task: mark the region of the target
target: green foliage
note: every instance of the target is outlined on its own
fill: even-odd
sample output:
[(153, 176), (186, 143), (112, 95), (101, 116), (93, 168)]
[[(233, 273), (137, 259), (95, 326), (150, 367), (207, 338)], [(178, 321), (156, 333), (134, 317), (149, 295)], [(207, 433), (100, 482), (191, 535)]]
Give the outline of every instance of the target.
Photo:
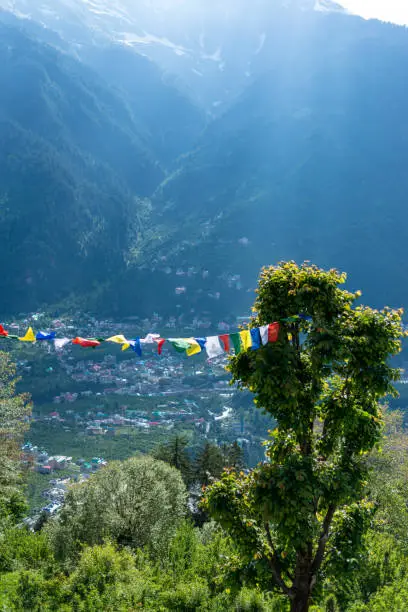
[[(408, 556), (407, 546), (408, 518), (406, 483), (407, 465), (407, 437), (401, 429), (401, 414), (385, 411), (385, 418), (387, 435), (382, 442), (382, 449), (374, 451), (368, 459), (373, 468), (369, 476), (369, 489), (370, 499), (374, 502), (375, 512), (371, 514), (369, 531), (363, 536), (362, 545), (356, 554), (348, 556), (347, 552), (350, 548), (346, 542), (341, 554), (339, 549), (335, 558), (332, 554), (329, 564), (334, 564), (332, 575), (324, 584), (325, 593), (332, 592), (341, 609), (366, 609), (366, 603), (376, 599), (378, 594), (391, 585), (400, 583), (408, 573)], [(353, 535), (352, 531), (344, 534), (347, 540)]]
[(46, 568), (52, 565), (53, 559), (53, 555), (47, 538), (44, 533), (36, 534), (30, 532), (24, 528), (10, 525), (4, 526), (0, 534), (0, 573), (15, 571), (21, 569), (32, 569), (36, 570)]
[(224, 457), (220, 448), (216, 445), (206, 441), (204, 445), (197, 455), (195, 465), (195, 477), (198, 482), (204, 485), (208, 485), (214, 478), (218, 478), (221, 474), (225, 465), (224, 462)]
[(108, 537), (118, 544), (135, 548), (149, 546), (157, 555), (165, 548), (186, 511), (186, 489), (179, 472), (163, 462), (146, 457), (132, 458), (122, 463), (113, 462), (82, 484), (73, 486), (68, 493), (66, 501), (58, 519), (47, 526), (58, 558), (67, 559), (78, 553), (81, 543), (100, 544)]
[(93, 600), (97, 611), (96, 603), (100, 605), (99, 609), (114, 609), (115, 604), (120, 609), (125, 609), (125, 605), (134, 606), (143, 599), (143, 583), (139, 586), (139, 574), (136, 569), (132, 555), (125, 550), (117, 551), (112, 545), (96, 546), (84, 550), (79, 560), (77, 567), (70, 577), (67, 589), (69, 594), (66, 600)]
[(188, 483), (192, 475), (192, 463), (187, 448), (189, 441), (185, 435), (176, 435), (166, 443), (159, 445), (152, 455), (157, 459), (163, 461), (180, 471), (185, 482)]
[[(247, 476), (227, 473), (207, 491), (203, 505), (231, 534), (240, 547), (245, 562), (264, 587), (277, 589), (289, 597), (293, 610), (308, 610), (311, 594), (323, 576), (331, 571), (328, 559), (348, 545), (347, 558), (353, 557), (352, 550), (358, 548), (371, 506), (364, 501), (367, 474), (367, 454), (381, 438), (383, 422), (378, 401), (388, 394), (396, 394), (392, 382), (399, 379), (399, 371), (389, 365), (389, 358), (400, 351), (402, 335), (401, 312), (387, 309), (380, 311), (353, 304), (361, 296), (340, 288), (347, 278), (335, 270), (325, 271), (306, 263), (301, 266), (291, 262), (263, 269), (260, 278), (252, 325), (257, 326), (283, 319), (278, 341), (255, 351), (247, 350), (231, 358), (229, 366), (234, 382), (254, 393), (256, 406), (274, 417), (278, 424), (267, 445), (268, 462), (260, 465)], [(345, 539), (351, 525), (354, 535), (350, 541)], [(291, 320), (293, 313), (302, 313), (303, 318)]]
[(32, 413), (28, 395), (16, 395), (16, 385), (18, 381), (16, 377), (16, 369), (8, 354), (0, 351), (0, 516), (11, 515), (16, 521), (23, 516), (26, 509), (26, 504), (21, 492), (21, 469), (19, 461), (19, 446), (28, 427), (27, 417)]
[(242, 449), (236, 440), (230, 445), (223, 444), (221, 448), (223, 455), (224, 462), (224, 466), (232, 468), (238, 471), (244, 468), (244, 454)]
[(384, 586), (383, 588), (370, 599), (368, 603), (358, 603), (349, 607), (349, 612), (405, 612), (408, 608), (408, 596), (407, 577), (404, 577), (402, 580), (396, 581), (389, 585)]

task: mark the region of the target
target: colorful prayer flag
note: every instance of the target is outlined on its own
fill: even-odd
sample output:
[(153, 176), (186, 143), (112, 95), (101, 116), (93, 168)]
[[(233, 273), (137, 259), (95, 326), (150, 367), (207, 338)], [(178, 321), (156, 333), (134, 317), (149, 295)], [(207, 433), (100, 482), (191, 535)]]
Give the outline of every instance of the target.
[(123, 351), (124, 349), (125, 345), (128, 349), (129, 345), (139, 357), (142, 357), (141, 339), (138, 336), (136, 339), (128, 340), (122, 349)]
[(183, 338), (169, 338), (168, 340), (176, 351), (181, 353), (186, 352), (188, 348), (189, 349), (191, 345), (189, 341), (187, 339)]
[(25, 342), (33, 342), (33, 344), (36, 340), (35, 334), (34, 333), (31, 327), (29, 327), (25, 335), (25, 336), (19, 338), (20, 341)]
[(55, 332), (51, 332), (47, 333), (48, 332), (39, 331), (41, 332), (37, 332), (36, 336), (36, 340), (41, 341), (45, 341), (54, 340), (56, 336), (56, 334)]
[(202, 350), (205, 348), (207, 340), (207, 338), (203, 337), (201, 338), (194, 338), (194, 339), (200, 346)]
[(222, 355), (224, 351), (220, 343), (219, 338), (218, 336), (209, 336), (211, 337), (207, 337), (206, 346), (206, 350), (208, 358), (211, 359), (216, 357)]
[(56, 350), (60, 350), (69, 343), (72, 341), (68, 338), (59, 338), (54, 340), (54, 345)]
[(260, 329), (260, 333), (262, 344), (265, 345), (268, 343), (268, 333), (269, 325), (264, 325), (259, 328)]
[(160, 338), (160, 334), (152, 333), (148, 333), (145, 338), (141, 338), (140, 340), (141, 344), (153, 344)]
[(256, 350), (260, 348), (261, 346), (261, 340), (260, 329), (258, 328), (252, 328), (250, 331), (251, 336), (252, 340), (252, 350)]
[(7, 332), (1, 324), (0, 325), (0, 337), (7, 337), (8, 335), (8, 330)]
[(277, 341), (279, 336), (279, 330), (280, 328), (279, 323), (274, 323), (269, 325), (268, 328), (268, 342), (269, 342), (273, 343)]
[(72, 340), (73, 345), (74, 344), (82, 346), (80, 347), (89, 348), (95, 348), (101, 344), (102, 343), (98, 340), (94, 339), (87, 339), (79, 337), (78, 337)]
[(243, 350), (248, 350), (252, 345), (252, 341), (251, 334), (249, 330), (244, 330), (240, 332), (239, 333), (241, 340)]
[(154, 341), (157, 343), (158, 347), (158, 354), (161, 355), (162, 353), (163, 346), (166, 341), (165, 339), (158, 337), (160, 338), (154, 338)]
[(219, 339), (223, 347), (225, 352), (229, 352), (230, 350), (230, 338), (228, 334), (224, 334), (219, 336)]
[(239, 354), (241, 351), (241, 340), (240, 333), (238, 332), (236, 333), (230, 334), (230, 338), (232, 342), (235, 352), (235, 354)]
[(187, 338), (188, 342), (190, 342), (190, 346), (186, 349), (187, 356), (192, 356), (201, 352), (203, 350), (202, 349), (198, 341), (193, 338)]
[(110, 337), (105, 341), (110, 342), (111, 342), (119, 344), (123, 344), (127, 343), (127, 342), (126, 338), (122, 335), (118, 335)]

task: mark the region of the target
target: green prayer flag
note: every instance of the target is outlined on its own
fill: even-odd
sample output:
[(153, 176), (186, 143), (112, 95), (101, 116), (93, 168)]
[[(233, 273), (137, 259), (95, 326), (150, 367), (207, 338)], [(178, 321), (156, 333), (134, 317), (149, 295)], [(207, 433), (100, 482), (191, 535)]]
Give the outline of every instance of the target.
[(230, 338), (232, 342), (235, 352), (235, 354), (237, 354), (241, 352), (241, 339), (239, 331), (238, 333), (236, 333), (230, 334)]
[(172, 345), (177, 352), (184, 353), (191, 347), (191, 342), (187, 341), (186, 339), (180, 338), (174, 338), (172, 339), (168, 339), (168, 340)]

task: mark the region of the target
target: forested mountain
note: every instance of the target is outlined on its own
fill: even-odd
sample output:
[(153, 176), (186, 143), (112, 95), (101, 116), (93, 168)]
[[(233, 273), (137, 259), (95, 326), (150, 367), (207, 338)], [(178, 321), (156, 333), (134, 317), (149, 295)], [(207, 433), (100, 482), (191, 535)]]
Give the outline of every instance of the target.
[[(44, 303), (54, 303), (73, 292), (78, 296), (94, 291), (96, 285), (107, 283), (124, 270), (128, 249), (140, 230), (149, 208), (142, 199), (152, 193), (165, 175), (163, 163), (171, 164), (183, 150), (191, 145), (187, 131), (192, 124), (195, 135), (203, 128), (203, 115), (174, 89), (162, 81), (159, 70), (148, 60), (132, 55), (135, 78), (139, 77), (142, 87), (130, 79), (128, 92), (120, 88), (121, 73), (112, 69), (112, 84), (108, 82), (88, 67), (68, 54), (35, 39), (9, 17), (0, 22), (0, 160), (0, 230), (2, 247), (0, 251), (2, 311), (26, 310)], [(126, 50), (104, 49), (98, 59), (107, 66), (117, 52), (120, 56), (120, 65), (125, 69)], [(185, 143), (175, 137), (174, 129), (183, 134), (182, 122), (186, 127)]]
[(114, 87), (125, 101), (141, 134), (145, 135), (151, 150), (160, 163), (166, 167), (172, 167), (180, 155), (189, 152), (195, 145), (206, 125), (206, 116), (204, 111), (178, 90), (175, 76), (163, 74), (156, 64), (123, 45), (117, 44), (100, 46), (84, 46), (81, 51), (81, 60), (90, 66), (108, 83)]
[[(408, 153), (408, 132), (405, 120), (408, 96), (404, 83), (404, 72), (408, 57), (408, 34), (405, 29), (345, 16), (310, 15), (309, 24), (303, 23), (306, 32), (313, 30), (313, 36), (299, 36), (294, 43), (296, 53), (291, 52), (291, 41), (276, 38), (274, 52), (270, 57), (270, 70), (249, 87), (230, 110), (209, 126), (195, 151), (184, 162), (184, 166), (157, 190), (153, 203), (161, 212), (163, 224), (173, 226), (174, 234), (166, 246), (174, 251), (174, 260), (205, 264), (216, 276), (222, 271), (241, 273), (245, 285), (249, 286), (263, 262), (292, 258), (299, 260), (307, 259), (349, 270), (353, 286), (365, 285), (367, 298), (376, 303), (407, 303), (408, 295), (405, 285), (406, 197), (408, 182), (403, 163)], [(180, 245), (188, 236), (188, 244)]]
[[(198, 2), (188, 9), (179, 3), (174, 14), (161, 2), (109, 6), (68, 0), (53, 9), (27, 0), (16, 0), (2, 16), (0, 117), (2, 122), (1, 215), (2, 311), (25, 310), (63, 300), (74, 291), (89, 308), (119, 315), (158, 309), (209, 310), (219, 314), (248, 308), (259, 265), (281, 259), (312, 259), (322, 265), (348, 269), (353, 287), (364, 285), (372, 303), (406, 303), (404, 246), (406, 238), (404, 198), (407, 186), (403, 163), (408, 148), (408, 135), (404, 120), (407, 101), (403, 75), (408, 53), (408, 35), (405, 29), (348, 15), (332, 2), (282, 2), (269, 9), (263, 0), (256, 1), (250, 16), (241, 2), (211, 12)], [(238, 44), (246, 22), (250, 45)], [(138, 42), (122, 39), (125, 30), (144, 39)], [(215, 93), (225, 92), (222, 104), (213, 106)], [(219, 82), (208, 68), (208, 61), (223, 76)], [(202, 61), (199, 88), (194, 83)], [(154, 57), (153, 48), (166, 54)]]

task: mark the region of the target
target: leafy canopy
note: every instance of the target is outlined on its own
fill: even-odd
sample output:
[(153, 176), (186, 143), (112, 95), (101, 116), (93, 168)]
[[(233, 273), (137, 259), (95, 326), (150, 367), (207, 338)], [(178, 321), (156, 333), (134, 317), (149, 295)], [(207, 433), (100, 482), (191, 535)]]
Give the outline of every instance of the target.
[(112, 462), (102, 470), (83, 483), (72, 487), (69, 491), (58, 520), (52, 522), (47, 526), (57, 557), (63, 560), (73, 558), (77, 555), (83, 542), (89, 545), (102, 544), (108, 537), (121, 545), (135, 549), (147, 546), (157, 555), (163, 550), (186, 512), (186, 489), (181, 476), (178, 471), (165, 463), (148, 456), (132, 458), (123, 462)]
[(339, 554), (344, 546), (359, 545), (361, 531), (365, 529), (371, 506), (364, 499), (367, 471), (366, 455), (380, 439), (383, 423), (379, 400), (388, 394), (396, 395), (392, 382), (399, 378), (399, 371), (390, 365), (389, 357), (400, 352), (402, 333), (401, 312), (386, 308), (380, 311), (356, 304), (361, 292), (351, 293), (341, 287), (347, 276), (334, 270), (326, 271), (308, 263), (299, 266), (293, 262), (284, 263), (263, 269), (261, 273), (252, 323), (253, 327), (290, 318), (281, 324), (278, 341), (255, 351), (248, 350), (230, 358), (229, 368), (234, 382), (253, 393), (256, 406), (273, 416), (278, 423), (266, 446), (267, 460), (247, 475), (230, 472), (208, 489), (204, 503), (209, 512), (227, 528), (241, 547), (243, 564), (246, 573), (263, 581), (265, 588), (278, 589), (290, 598), (293, 610), (307, 610), (312, 593), (322, 572), (330, 572), (329, 560)]
[(21, 493), (20, 444), (23, 438), (24, 433), (28, 428), (28, 417), (31, 412), (31, 406), (28, 395), (22, 394), (16, 394), (16, 386), (18, 382), (15, 365), (11, 360), (8, 354), (0, 351), (0, 516), (8, 515), (18, 520), (25, 511), (25, 502)]

